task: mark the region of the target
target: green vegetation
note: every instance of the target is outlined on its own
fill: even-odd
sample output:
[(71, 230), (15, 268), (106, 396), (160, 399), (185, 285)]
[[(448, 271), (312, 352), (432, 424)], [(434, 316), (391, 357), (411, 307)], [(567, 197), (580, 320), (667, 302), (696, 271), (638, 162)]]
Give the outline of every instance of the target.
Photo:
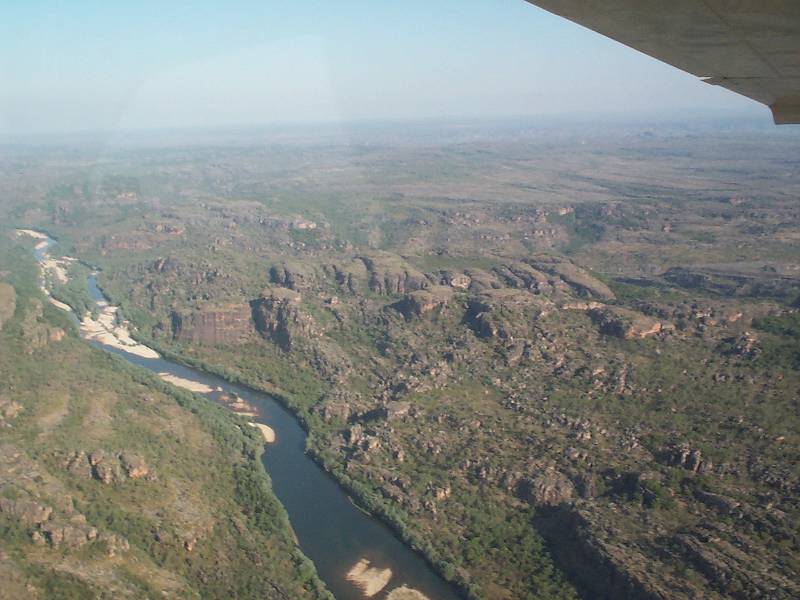
[(86, 281), (92, 271), (89, 268), (79, 263), (72, 263), (67, 271), (68, 280), (66, 283), (52, 282), (48, 288), (52, 296), (56, 299), (70, 306), (77, 315), (80, 316), (93, 311), (94, 303), (88, 292), (86, 285)]
[[(88, 171), (78, 163), (54, 173), (48, 153), (29, 160), (25, 207), (0, 205), (15, 221), (55, 232), (65, 252), (101, 269), (100, 283), (140, 336), (164, 355), (273, 394), (298, 415), (308, 432), (308, 450), (357, 500), (473, 599), (568, 598), (576, 594), (675, 598), (798, 597), (800, 440), (796, 392), (800, 383), (797, 310), (799, 214), (786, 157), (798, 154), (796, 138), (761, 134), (635, 136), (628, 131), (600, 135), (584, 131), (574, 135), (504, 134), (454, 137), (456, 143), (389, 138), (366, 144), (219, 145), (122, 151)], [(210, 486), (220, 515), (241, 505), (266, 507), (241, 511), (247, 531), (265, 531), (281, 545), (280, 519), (236, 429), (209, 436), (226, 450), (219, 489), (185, 455), (176, 467)], [(95, 511), (111, 488), (84, 483), (80, 508), (107, 529), (117, 528), (147, 564), (170, 567), (192, 582), (208, 574), (182, 566), (180, 543), (154, 542), (147, 510), (128, 519), (115, 496)], [(53, 327), (71, 327), (46, 304), (41, 317), (17, 312), (3, 334), (22, 335), (23, 323), (41, 325), (25, 349), (40, 352)], [(287, 559), (283, 568), (297, 587), (316, 589), (309, 567), (300, 559)], [(180, 452), (170, 432), (141, 451), (152, 461)], [(156, 496), (147, 481), (126, 482), (126, 499), (144, 506)], [(212, 529), (226, 553), (242, 524), (231, 520)], [(67, 284), (53, 293), (76, 307), (86, 300)], [(73, 412), (74, 431), (95, 413), (78, 401)], [(189, 555), (199, 566), (213, 564), (201, 541)], [(42, 377), (20, 359), (19, 377), (43, 385)], [(200, 587), (220, 593), (234, 584), (220, 576)], [(214, 432), (216, 420), (196, 408), (202, 431)], [(16, 429), (31, 449), (40, 431)], [(6, 536), (22, 544), (28, 532), (8, 527)], [(143, 434), (126, 428), (122, 441), (133, 445)], [(86, 376), (79, 383), (100, 388), (103, 380)], [(300, 220), (314, 221), (315, 229), (297, 229)], [(3, 488), (9, 499), (20, 490)]]
[[(92, 349), (70, 332), (69, 321), (62, 312), (43, 301), (38, 289), (36, 267), (27, 250), (1, 239), (0, 271), (17, 292), (17, 311), (0, 333), (0, 415), (4, 426), (0, 480), (2, 497), (21, 506), (50, 507), (53, 511), (44, 521), (6, 507), (0, 513), (0, 548), (5, 554), (3, 581), (25, 580), (47, 598), (82, 598), (99, 595), (147, 597), (260, 598), (274, 594), (295, 598), (329, 597), (308, 561), (297, 551), (285, 512), (274, 496), (260, 460), (263, 444), (256, 432), (231, 413), (201, 397), (178, 389), (114, 356)], [(106, 482), (93, 472), (87, 456), (97, 456), (104, 452), (103, 464), (122, 464), (134, 455), (146, 469), (133, 476), (117, 465)], [(50, 332), (62, 327), (68, 333), (63, 338), (40, 336), (37, 328)], [(72, 537), (61, 539), (48, 532), (64, 530)]]

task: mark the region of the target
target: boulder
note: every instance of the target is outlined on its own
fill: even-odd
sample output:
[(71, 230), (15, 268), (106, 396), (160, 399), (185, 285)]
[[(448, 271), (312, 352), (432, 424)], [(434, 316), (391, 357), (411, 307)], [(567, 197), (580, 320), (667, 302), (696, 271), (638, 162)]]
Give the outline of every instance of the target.
[(589, 316), (598, 326), (601, 333), (625, 339), (641, 339), (654, 336), (663, 332), (675, 331), (675, 327), (671, 323), (652, 318), (632, 310), (620, 307), (605, 306), (601, 308), (590, 308), (588, 312)]
[(682, 444), (675, 447), (668, 452), (668, 463), (674, 466), (683, 468), (690, 471), (701, 473), (706, 473), (713, 470), (713, 463), (709, 460), (703, 458), (701, 450), (695, 448), (691, 448), (688, 444)]
[(90, 479), (92, 476), (92, 466), (90, 463), (89, 457), (82, 451), (76, 451), (68, 457), (64, 464), (66, 469), (72, 474), (81, 478)]
[(575, 488), (571, 480), (553, 467), (549, 467), (538, 474), (524, 478), (518, 483), (518, 492), (520, 497), (532, 504), (543, 506), (554, 506), (562, 504), (573, 498), (575, 494)]
[(22, 404), (5, 396), (0, 395), (0, 425), (4, 425), (11, 421), (24, 411), (24, 408)]
[(53, 512), (52, 507), (47, 506), (33, 500), (25, 499), (18, 499), (0, 498), (0, 512), (13, 517), (24, 523), (31, 525), (37, 525), (46, 521), (50, 518)]
[(401, 418), (409, 414), (412, 407), (411, 402), (405, 401), (393, 401), (386, 404), (381, 411), (381, 416), (387, 420), (391, 420)]
[(469, 289), (472, 282), (472, 278), (469, 275), (462, 273), (458, 274), (448, 274), (446, 279), (447, 283), (450, 287), (464, 290)]
[(120, 455), (120, 462), (127, 476), (132, 479), (137, 479), (147, 477), (150, 472), (143, 458), (136, 454), (124, 451)]
[(433, 286), (428, 289), (414, 291), (407, 294), (404, 299), (392, 305), (408, 320), (433, 313), (440, 313), (445, 310), (452, 296), (452, 289), (442, 286)]

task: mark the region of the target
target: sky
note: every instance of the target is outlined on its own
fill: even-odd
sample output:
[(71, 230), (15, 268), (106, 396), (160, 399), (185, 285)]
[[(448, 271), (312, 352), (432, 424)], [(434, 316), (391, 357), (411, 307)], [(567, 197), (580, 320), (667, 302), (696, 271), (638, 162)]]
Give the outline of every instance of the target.
[(533, 6), (521, 0), (288, 1), (262, 0), (126, 2), (77, 0), (58, 2), (0, 0), (0, 133), (110, 131), (140, 129), (217, 127), (378, 119), (438, 119), (565, 115), (742, 113), (769, 120), (767, 109)]

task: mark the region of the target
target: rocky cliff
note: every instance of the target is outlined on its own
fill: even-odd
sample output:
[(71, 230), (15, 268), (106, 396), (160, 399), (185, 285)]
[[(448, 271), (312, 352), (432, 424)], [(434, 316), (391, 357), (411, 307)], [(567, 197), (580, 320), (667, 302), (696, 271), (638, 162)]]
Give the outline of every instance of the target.
[(297, 309), (301, 300), (301, 295), (281, 287), (263, 292), (261, 297), (251, 302), (252, 317), (257, 331), (264, 337), (274, 342), (282, 349), (286, 351), (290, 350), (298, 336), (307, 336), (312, 333), (314, 324), (311, 317), (302, 313)]
[(233, 303), (228, 305), (213, 307), (204, 307), (200, 309), (191, 311), (171, 311), (171, 328), (173, 339), (179, 342), (212, 345), (220, 344), (231, 345), (243, 343), (254, 332), (250, 307), (243, 303)]

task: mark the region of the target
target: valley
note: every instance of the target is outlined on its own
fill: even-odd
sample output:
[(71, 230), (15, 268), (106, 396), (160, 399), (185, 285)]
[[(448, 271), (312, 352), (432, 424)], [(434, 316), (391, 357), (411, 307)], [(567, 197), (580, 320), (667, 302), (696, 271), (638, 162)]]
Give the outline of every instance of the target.
[[(800, 244), (800, 142), (795, 135), (748, 130), (691, 135), (679, 128), (657, 134), (628, 127), (554, 131), (515, 125), (454, 127), (427, 135), (390, 128), (292, 139), (247, 137), (202, 143), (183, 140), (78, 149), (16, 149), (0, 156), (0, 209), (7, 226), (45, 232), (58, 239), (61, 259), (47, 269), (50, 295), (93, 323), (104, 319), (83, 283), (92, 270), (130, 340), (181, 366), (229, 381), (245, 401), (252, 389), (275, 398), (299, 420), (297, 443), (363, 510), (375, 516), (465, 598), (793, 598), (799, 594), (798, 507), (800, 432)], [(82, 343), (60, 316), (61, 341), (44, 313), (57, 309), (39, 300), (44, 314), (18, 312), (2, 334), (31, 322), (21, 343), (37, 356), (47, 348)], [(285, 455), (268, 443), (263, 459), (280, 500)], [(274, 555), (295, 556), (280, 515)], [(275, 576), (298, 582), (299, 567), (275, 565)], [(381, 570), (349, 560), (352, 579)], [(8, 228), (5, 244), (15, 252), (30, 251)], [(315, 574), (307, 575), (303, 593), (324, 594)], [(236, 434), (255, 444), (260, 432), (241, 426)], [(21, 295), (9, 266), (0, 279)], [(300, 520), (284, 502), (304, 550)], [(134, 547), (160, 549), (162, 541)]]

